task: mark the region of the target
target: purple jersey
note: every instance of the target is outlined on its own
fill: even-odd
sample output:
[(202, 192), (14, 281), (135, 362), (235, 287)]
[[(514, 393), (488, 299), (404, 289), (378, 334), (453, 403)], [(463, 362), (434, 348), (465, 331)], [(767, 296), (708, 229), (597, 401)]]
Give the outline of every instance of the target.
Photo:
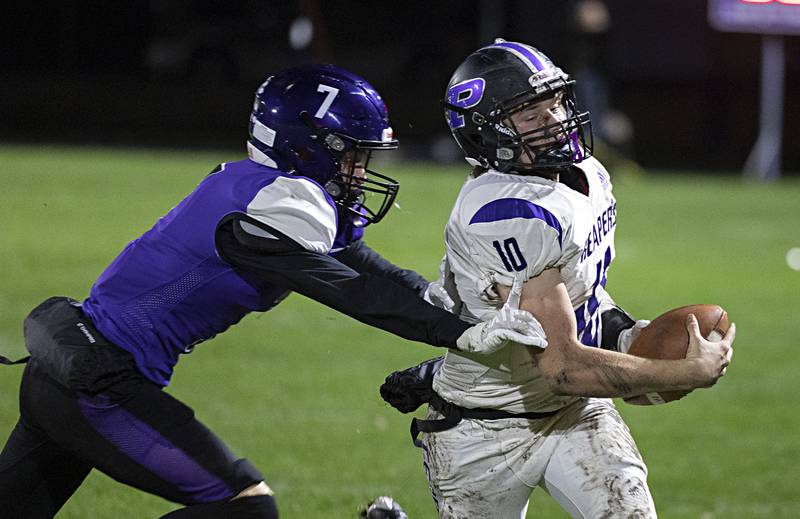
[(190, 351), (194, 345), (224, 331), (251, 311), (266, 311), (279, 302), (286, 293), (284, 288), (274, 286), (236, 271), (219, 257), (215, 242), (216, 228), (230, 215), (244, 215), (295, 240), (308, 250), (328, 254), (335, 240), (338, 247), (346, 246), (362, 233), (353, 233), (348, 224), (338, 225), (335, 205), (322, 187), (312, 181), (245, 160), (223, 165), (222, 170), (206, 177), (195, 190), (139, 238), (131, 242), (101, 275), (83, 304), (84, 311), (107, 338), (133, 355), (139, 368), (146, 377), (162, 386), (167, 385), (179, 355)]

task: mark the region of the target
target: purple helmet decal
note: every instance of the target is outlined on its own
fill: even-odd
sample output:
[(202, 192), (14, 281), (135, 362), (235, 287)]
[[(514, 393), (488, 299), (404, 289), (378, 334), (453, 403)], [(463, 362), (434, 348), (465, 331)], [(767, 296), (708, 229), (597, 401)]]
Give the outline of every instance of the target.
[(512, 42), (503, 41), (503, 42), (496, 43), (491, 47), (502, 48), (513, 54), (525, 63), (532, 72), (542, 71), (553, 64), (544, 56), (537, 55), (537, 51), (528, 45)]
[[(473, 78), (454, 85), (448, 90), (447, 97), (447, 102), (451, 105), (465, 109), (471, 108), (479, 103), (483, 97), (485, 86), (485, 80), (482, 78)], [(464, 127), (465, 123), (463, 115), (457, 113), (452, 110), (448, 110), (448, 123), (451, 129), (456, 129)]]

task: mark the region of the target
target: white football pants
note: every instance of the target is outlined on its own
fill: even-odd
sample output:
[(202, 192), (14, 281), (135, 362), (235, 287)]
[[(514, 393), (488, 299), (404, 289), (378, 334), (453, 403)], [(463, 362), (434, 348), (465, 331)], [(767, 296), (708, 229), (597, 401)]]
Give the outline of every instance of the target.
[[(646, 480), (647, 470), (627, 427), (610, 400), (590, 398), (577, 401), (553, 416), (537, 420), (513, 419), (489, 420), (463, 420), (453, 429), (423, 435), (424, 465), (436, 505), (441, 519), (516, 519), (525, 517), (533, 488), (541, 486), (574, 518), (655, 518), (656, 513)], [(427, 419), (442, 418), (439, 413), (431, 409)]]

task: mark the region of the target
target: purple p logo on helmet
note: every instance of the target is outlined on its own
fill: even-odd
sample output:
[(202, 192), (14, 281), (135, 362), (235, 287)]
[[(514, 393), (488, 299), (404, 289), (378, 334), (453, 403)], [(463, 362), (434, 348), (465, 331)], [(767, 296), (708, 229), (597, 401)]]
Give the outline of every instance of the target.
[[(465, 109), (471, 108), (479, 103), (483, 97), (485, 86), (485, 80), (482, 78), (472, 78), (454, 85), (448, 89), (447, 98), (447, 103), (451, 105)], [(448, 123), (451, 129), (457, 129), (465, 126), (464, 116), (451, 110), (447, 110), (449, 114)]]

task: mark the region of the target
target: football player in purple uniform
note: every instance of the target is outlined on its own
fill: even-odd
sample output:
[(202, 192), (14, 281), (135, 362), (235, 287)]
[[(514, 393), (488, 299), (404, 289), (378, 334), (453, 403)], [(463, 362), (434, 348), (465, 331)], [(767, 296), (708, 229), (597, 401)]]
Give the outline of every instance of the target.
[(219, 165), (182, 201), (141, 236), (130, 242), (97, 280), (83, 303), (62, 297), (50, 298), (32, 311), (25, 323), (26, 345), (31, 354), (24, 373), (20, 393), (20, 418), (0, 456), (0, 516), (29, 519), (53, 517), (94, 467), (120, 482), (186, 506), (165, 516), (173, 518), (248, 517), (276, 518), (278, 514), (272, 492), (255, 466), (233, 454), (220, 439), (198, 421), (190, 408), (164, 391), (180, 356), (241, 320), (247, 313), (268, 311), (294, 290), (363, 322), (411, 340), (467, 351), (493, 351), (510, 340), (542, 346), (541, 329), (529, 313), (511, 309), (492, 321), (474, 326), (426, 302), (437, 299), (426, 280), (415, 272), (398, 268), (368, 247), (361, 239), (366, 225), (380, 222), (392, 205), (399, 186), (393, 179), (367, 169), (371, 153), (397, 148), (383, 100), (363, 78), (331, 65), (311, 65), (290, 69), (267, 79), (258, 89), (249, 122), (248, 159)]

